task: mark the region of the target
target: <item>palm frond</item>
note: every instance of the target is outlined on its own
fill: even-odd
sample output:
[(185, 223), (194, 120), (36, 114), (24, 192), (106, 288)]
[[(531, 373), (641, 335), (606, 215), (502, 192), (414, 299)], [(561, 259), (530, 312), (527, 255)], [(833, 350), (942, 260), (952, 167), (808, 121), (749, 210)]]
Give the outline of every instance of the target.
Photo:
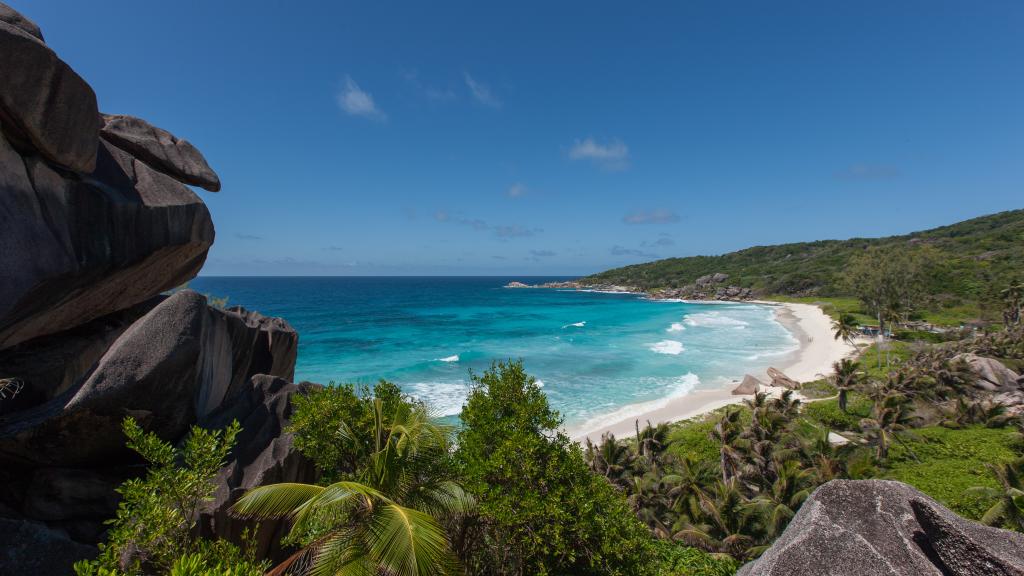
[(258, 487), (249, 491), (231, 507), (232, 514), (240, 517), (261, 519), (285, 517), (294, 514), (297, 509), (323, 492), (325, 488), (314, 485), (298, 483), (282, 483)]

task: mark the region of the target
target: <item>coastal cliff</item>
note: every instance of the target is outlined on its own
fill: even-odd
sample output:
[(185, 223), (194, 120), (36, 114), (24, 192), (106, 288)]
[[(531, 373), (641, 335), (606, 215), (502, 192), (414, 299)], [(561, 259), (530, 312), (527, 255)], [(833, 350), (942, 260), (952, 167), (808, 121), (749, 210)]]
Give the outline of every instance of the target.
[[(237, 538), (240, 531), (227, 516), (227, 508), (245, 489), (269, 482), (315, 480), (315, 467), (292, 448), (290, 435), (284, 432), (291, 410), (290, 398), (314, 386), (292, 384), (299, 337), (286, 321), (238, 308), (222, 309), (210, 306), (204, 296), (188, 290), (166, 293), (197, 275), (216, 236), (208, 208), (190, 186), (219, 191), (220, 180), (195, 146), (137, 117), (100, 114), (93, 89), (45, 43), (38, 25), (0, 3), (0, 127), (0, 359), (0, 377), (5, 385), (0, 405), (0, 521), (5, 551), (0, 556), (0, 574), (67, 574), (73, 561), (91, 556), (117, 506), (116, 486), (144, 472), (137, 457), (126, 449), (120, 422), (129, 415), (165, 440), (178, 444), (193, 424), (216, 428), (238, 419), (243, 428), (238, 444), (218, 479), (216, 498), (201, 512), (200, 529), (204, 534)], [(278, 547), (277, 527), (269, 524), (256, 536), (260, 555), (272, 555)]]

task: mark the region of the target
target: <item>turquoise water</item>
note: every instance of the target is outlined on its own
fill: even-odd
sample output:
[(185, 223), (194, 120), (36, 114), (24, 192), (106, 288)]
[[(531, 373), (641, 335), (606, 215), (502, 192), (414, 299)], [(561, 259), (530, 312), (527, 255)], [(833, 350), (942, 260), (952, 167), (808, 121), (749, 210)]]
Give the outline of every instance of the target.
[(626, 418), (639, 404), (680, 396), (696, 388), (717, 387), (794, 350), (797, 343), (768, 307), (746, 304), (700, 304), (646, 300), (636, 295), (569, 291), (502, 288), (509, 280), (544, 281), (549, 278), (326, 278), (273, 278), (201, 277), (189, 284), (194, 290), (229, 298), (229, 302), (285, 318), (301, 333), (296, 379), (320, 382), (372, 383), (382, 378), (396, 382), (407, 392), (426, 401), (442, 416), (458, 415), (469, 388), (469, 370), (482, 371), (495, 359), (523, 359), (526, 370), (540, 380), (553, 406), (563, 414), (569, 428), (584, 428), (613, 414)]

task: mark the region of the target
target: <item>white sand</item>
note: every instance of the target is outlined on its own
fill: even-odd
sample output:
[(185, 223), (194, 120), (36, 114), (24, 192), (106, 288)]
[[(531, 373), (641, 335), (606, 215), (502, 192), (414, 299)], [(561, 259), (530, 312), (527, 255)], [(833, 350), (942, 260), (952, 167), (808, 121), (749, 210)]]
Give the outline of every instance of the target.
[[(816, 380), (830, 373), (832, 363), (856, 352), (856, 348), (844, 342), (835, 339), (831, 327), (831, 318), (815, 305), (790, 303), (756, 302), (758, 304), (769, 305), (775, 308), (777, 320), (790, 331), (799, 342), (800, 346), (798, 350), (770, 364), (795, 380), (803, 382)], [(574, 439), (581, 442), (588, 438), (596, 443), (603, 434), (610, 432), (618, 438), (634, 436), (638, 419), (642, 428), (648, 420), (652, 423), (671, 422), (692, 418), (728, 405), (742, 402), (750, 395), (733, 395), (730, 391), (738, 385), (738, 381), (718, 389), (697, 389), (684, 396), (637, 405), (629, 417), (614, 421), (609, 421), (595, 429), (571, 429), (566, 432)], [(769, 365), (765, 365), (761, 370), (752, 374), (766, 384), (769, 380), (766, 374)], [(779, 394), (783, 390), (776, 388), (764, 387), (771, 394)]]

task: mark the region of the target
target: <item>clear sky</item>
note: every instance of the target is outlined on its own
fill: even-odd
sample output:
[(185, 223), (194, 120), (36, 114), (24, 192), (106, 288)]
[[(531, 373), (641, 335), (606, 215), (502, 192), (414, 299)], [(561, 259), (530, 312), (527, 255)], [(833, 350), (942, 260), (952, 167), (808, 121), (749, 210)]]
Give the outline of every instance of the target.
[(1024, 1), (702, 2), (345, 2), (5, 0), (41, 25), (48, 43), (95, 88), (103, 112), (135, 114), (198, 145), (224, 182), (220, 194), (203, 193), (218, 233), (204, 275), (580, 274), (661, 257), (720, 253), (757, 244), (904, 233), (1024, 205)]

